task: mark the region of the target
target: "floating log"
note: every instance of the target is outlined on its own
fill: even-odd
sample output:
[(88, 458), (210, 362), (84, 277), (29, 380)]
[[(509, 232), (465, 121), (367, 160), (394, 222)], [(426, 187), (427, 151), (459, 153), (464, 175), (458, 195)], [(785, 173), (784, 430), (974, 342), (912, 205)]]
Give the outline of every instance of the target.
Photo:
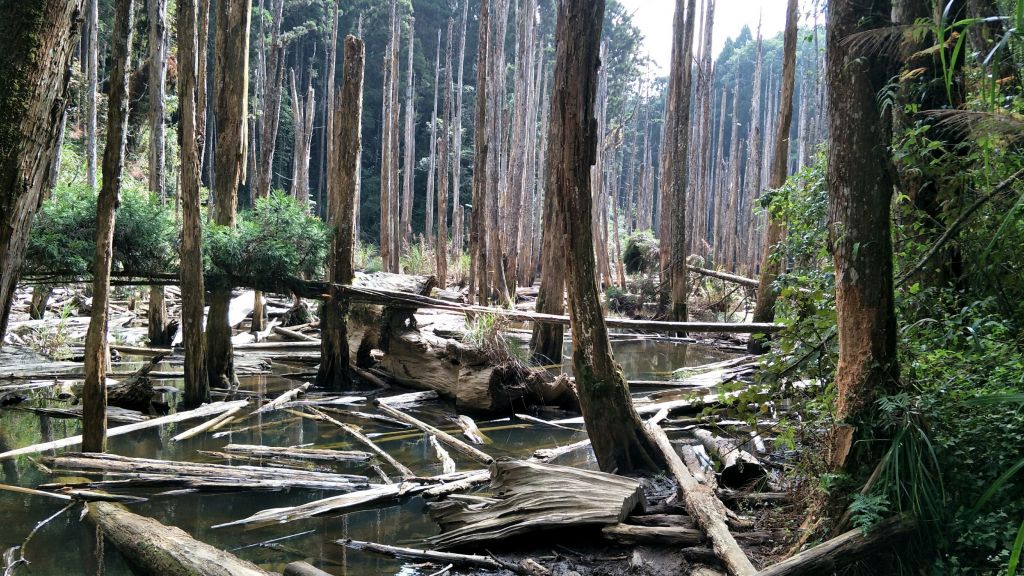
[(397, 408), (415, 406), (430, 401), (437, 400), (439, 397), (437, 392), (432, 390), (409, 393), (377, 398), (374, 403), (386, 405)]
[(423, 493), (424, 498), (441, 498), (451, 494), (468, 490), (478, 485), (489, 482), (491, 474), (487, 471), (478, 471), (469, 474), (462, 479), (449, 482), (428, 488)]
[(209, 420), (174, 436), (172, 440), (176, 442), (185, 440), (191, 438), (209, 430), (213, 430), (225, 424), (244, 408), (246, 407), (243, 405), (228, 411)]
[(602, 527), (602, 534), (607, 538), (620, 542), (631, 544), (653, 544), (671, 546), (691, 546), (700, 544), (703, 540), (703, 536), (700, 530), (685, 527), (673, 526), (639, 526), (627, 524), (616, 524)]
[[(247, 404), (246, 400), (226, 402), (214, 402), (189, 411), (181, 412), (136, 423), (108, 429), (107, 438), (166, 424), (219, 414)], [(63, 439), (43, 443), (8, 451), (0, 454), (0, 460), (7, 459), (26, 454), (32, 454), (77, 445), (82, 442), (81, 434)]]
[(229, 444), (223, 448), (224, 452), (243, 454), (255, 457), (272, 458), (282, 458), (300, 460), (309, 460), (329, 462), (340, 462), (367, 461), (372, 457), (371, 453), (359, 451), (344, 451), (324, 449), (298, 448), (275, 447), (255, 445)]
[(487, 465), (493, 462), (493, 458), (485, 453), (439, 429), (423, 422), (405, 413), (386, 405), (381, 404), (378, 408), (386, 414), (394, 418), (408, 423), (431, 435), (437, 436), (439, 439), (466, 456), (480, 463)]
[(757, 573), (757, 576), (808, 576), (834, 573), (840, 569), (875, 555), (887, 548), (896, 548), (917, 529), (913, 523), (905, 522), (898, 518), (889, 518), (875, 526), (866, 534), (860, 529), (851, 530), (839, 536), (800, 553)]
[(324, 420), (333, 424), (351, 435), (393, 467), (404, 477), (411, 477), (415, 475), (409, 468), (394, 458), (361, 432), (358, 428), (352, 425), (341, 422), (329, 416), (323, 412), (315, 408), (309, 407), (312, 412)]
[(713, 434), (705, 429), (695, 429), (693, 434), (709, 453), (714, 454), (721, 464), (719, 481), (722, 486), (730, 488), (742, 488), (763, 481), (768, 474), (757, 458), (739, 447), (739, 443)]
[(691, 473), (675, 450), (662, 429), (656, 424), (648, 424), (646, 428), (649, 436), (663, 454), (671, 472), (678, 482), (680, 495), (689, 514), (708, 537), (717, 556), (733, 576), (754, 576), (756, 570), (731, 533), (726, 523), (727, 513), (726, 508), (716, 496), (711, 488), (698, 482)]
[(295, 388), (285, 392), (251, 413), (249, 417), (256, 415), (272, 411), (291, 401), (311, 387), (311, 383), (305, 383)]
[(289, 401), (279, 406), (281, 408), (292, 408), (304, 406), (314, 406), (319, 407), (345, 405), (355, 405), (366, 401), (366, 397), (362, 396), (327, 396), (325, 397), (309, 397), (299, 400)]
[(446, 500), (428, 504), (429, 515), (441, 526), (443, 533), (430, 539), (431, 543), (443, 549), (479, 542), (497, 540), (538, 530), (572, 526), (600, 526), (620, 523), (642, 503), (643, 493), (639, 483), (634, 480), (606, 473), (518, 460), (498, 460), (491, 465), (491, 484), (497, 495), (497, 503), (468, 507), (465, 502)]
[[(108, 421), (121, 424), (142, 422), (150, 419), (150, 417), (138, 411), (126, 409), (115, 406), (108, 406), (106, 412)], [(71, 418), (82, 419), (83, 409), (81, 406), (73, 406), (68, 408), (26, 408), (25, 410), (33, 412), (42, 415), (59, 418)]]
[(43, 459), (57, 470), (80, 472), (101, 472), (105, 474), (158, 481), (177, 480), (182, 484), (194, 487), (219, 488), (249, 487), (256, 489), (304, 488), (318, 490), (354, 491), (367, 487), (367, 477), (361, 476), (312, 471), (252, 466), (240, 466), (134, 458), (109, 454), (77, 453), (67, 453), (62, 455)]
[(402, 559), (409, 559), (426, 561), (443, 565), (449, 564), (474, 568), (482, 568), (494, 570), (508, 570), (521, 575), (538, 576), (547, 572), (540, 572), (533, 566), (526, 567), (500, 561), (492, 556), (488, 557), (475, 555), (460, 554), (401, 547), (345, 539), (335, 541), (335, 543), (356, 550), (363, 550)]
[(98, 502), (87, 505), (86, 519), (102, 531), (104, 537), (111, 541), (132, 566), (136, 566), (142, 573), (163, 576), (271, 576), (268, 572), (227, 552), (195, 540), (180, 528), (163, 525), (155, 520), (132, 513), (117, 504)]
[(540, 461), (549, 461), (565, 454), (571, 453), (588, 447), (592, 444), (588, 438), (565, 446), (547, 449), (538, 449), (533, 452), (533, 457)]
[(330, 574), (319, 569), (305, 562), (297, 561), (286, 565), (282, 576), (331, 576)]

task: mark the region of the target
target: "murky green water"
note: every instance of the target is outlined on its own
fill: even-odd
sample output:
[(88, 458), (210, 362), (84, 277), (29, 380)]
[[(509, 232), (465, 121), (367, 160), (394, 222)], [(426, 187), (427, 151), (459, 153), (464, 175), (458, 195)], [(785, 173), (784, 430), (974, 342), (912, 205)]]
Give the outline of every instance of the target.
[[(148, 502), (129, 506), (138, 513), (181, 528), (199, 540), (230, 551), (271, 571), (281, 571), (287, 562), (305, 560), (337, 575), (421, 574), (414, 564), (345, 549), (333, 541), (343, 538), (416, 546), (438, 530), (426, 514), (421, 498), (410, 498), (335, 515), (249, 530), (239, 527), (211, 529), (212, 525), (243, 518), (266, 508), (291, 506), (338, 494), (311, 490), (293, 490), (286, 492), (199, 493), (174, 496), (152, 496)], [(121, 455), (168, 460), (223, 462), (197, 453), (198, 449), (216, 451), (231, 443), (363, 450), (331, 424), (321, 423), (280, 411), (227, 428), (255, 427), (216, 438), (207, 433), (183, 442), (174, 442), (171, 437), (201, 422), (194, 420), (110, 438), (109, 451)], [(95, 531), (79, 519), (79, 507), (44, 526), (29, 543), (25, 554), (31, 565), (19, 567), (17, 573), (68, 576), (102, 574), (117, 576), (130, 574), (129, 568), (109, 543), (97, 549)], [(672, 342), (626, 340), (613, 343), (615, 354), (629, 379), (646, 380), (667, 379), (673, 369), (721, 360), (729, 355), (709, 348)], [(492, 442), (483, 449), (494, 456), (528, 457), (535, 449), (562, 446), (585, 438), (584, 432), (526, 423), (478, 418), (477, 423)], [(441, 473), (440, 466), (425, 435), (373, 421), (332, 413), (335, 418), (358, 425), (396, 458), (424, 477)], [(0, 409), (0, 451), (80, 433), (80, 421), (47, 417), (16, 409)], [(64, 507), (64, 501), (0, 491), (0, 550), (19, 545), (38, 522)], [(2, 463), (3, 483), (32, 487), (54, 480), (39, 470), (27, 456)], [(271, 397), (294, 386), (296, 382), (277, 376), (243, 377), (241, 388)], [(417, 417), (450, 431), (457, 431), (450, 421), (456, 414), (448, 404), (433, 404), (409, 410)], [(583, 450), (564, 456), (560, 463), (594, 467), (592, 452)], [(376, 477), (366, 464), (333, 464), (323, 469)], [(476, 469), (480, 466), (450, 451), (460, 470)], [(32, 403), (64, 407), (64, 403), (45, 398), (53, 393), (45, 390)], [(278, 364), (276, 374), (294, 372), (296, 368)], [(117, 365), (117, 371), (129, 371), (140, 364)], [(181, 387), (181, 381), (165, 380), (156, 383)], [(373, 413), (367, 404), (356, 409)], [(148, 496), (160, 490), (135, 493)], [(402, 390), (388, 390), (386, 394), (398, 394)]]

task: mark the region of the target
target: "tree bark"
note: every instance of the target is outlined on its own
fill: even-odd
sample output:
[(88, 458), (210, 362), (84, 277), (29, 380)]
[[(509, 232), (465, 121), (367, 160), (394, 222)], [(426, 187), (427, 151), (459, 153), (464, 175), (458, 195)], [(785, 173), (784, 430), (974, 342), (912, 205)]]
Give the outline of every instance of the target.
[(472, 268), (470, 279), (470, 298), (475, 294), (479, 305), (487, 305), (487, 282), (488, 239), (485, 229), (487, 206), (487, 166), (488, 144), (486, 125), (487, 121), (487, 99), (485, 95), (488, 73), (488, 52), (490, 20), (489, 0), (481, 3), (479, 21), (476, 87), (477, 91), (474, 128), (474, 160), (470, 244), (471, 248)]
[(4, 16), (0, 21), (0, 35), (4, 49), (0, 54), (0, 335), (6, 332), (16, 284), (27, 246), (31, 224), (47, 184), (63, 115), (67, 105), (66, 99), (71, 61), (77, 43), (78, 21), (81, 16), (82, 2), (65, 0), (40, 2), (6, 0), (0, 7)]
[[(161, 205), (166, 205), (165, 170), (165, 151), (164, 106), (167, 51), (166, 32), (166, 0), (149, 0), (149, 47), (150, 65), (149, 69), (150, 123), (151, 139), (149, 165), (150, 169), (149, 180), (150, 192), (161, 201)], [(169, 344), (167, 329), (167, 311), (163, 288), (154, 285), (150, 290), (148, 317), (148, 335), (151, 346), (164, 346)]]
[(414, 83), (413, 64), (415, 36), (415, 18), (409, 17), (408, 66), (406, 89), (404, 138), (403, 187), (400, 228), (402, 249), (407, 251), (411, 242), (412, 230), (411, 224), (413, 204), (415, 141), (415, 133), (413, 85)]
[(97, 151), (98, 129), (97, 123), (98, 89), (99, 33), (98, 0), (87, 0), (88, 43), (87, 54), (87, 83), (86, 162), (87, 184), (94, 191), (97, 187)]
[(294, 67), (291, 71), (291, 83), (292, 107), (294, 118), (294, 135), (292, 193), (293, 197), (308, 211), (310, 195), (309, 169), (311, 152), (311, 143), (315, 110), (315, 97), (311, 78), (308, 79), (306, 93), (304, 99), (299, 93), (297, 89)]
[(435, 74), (433, 108), (431, 119), (429, 164), (426, 196), (424, 236), (428, 246), (434, 246), (434, 204), (437, 174), (438, 97), (440, 80), (441, 32), (438, 28), (438, 39), (435, 66)]
[[(787, 23), (784, 37), (781, 100), (776, 129), (776, 138), (768, 185), (769, 189), (777, 189), (783, 186), (788, 174), (789, 142), (793, 113), (793, 104), (795, 81), (797, 26), (799, 17), (798, 8), (798, 0), (789, 0), (787, 8)], [(773, 322), (775, 317), (775, 305), (777, 294), (773, 285), (782, 269), (782, 261), (773, 258), (773, 252), (777, 244), (782, 241), (785, 233), (785, 223), (768, 215), (768, 225), (763, 248), (759, 286), (753, 316), (753, 322)], [(764, 339), (751, 337), (748, 343), (748, 352), (753, 353), (764, 353)]]
[[(614, 362), (597, 292), (592, 228), (588, 218), (564, 218), (562, 230), (569, 244), (563, 261), (567, 274), (574, 349), (573, 356), (575, 374), (587, 430), (601, 469), (626, 474), (635, 471), (657, 469), (658, 455), (648, 440), (630, 397), (628, 387), (620, 369)], [(597, 150), (595, 103), (600, 39), (605, 5), (604, 0), (564, 0), (559, 6), (556, 33), (557, 42), (549, 134), (551, 149), (548, 161), (548, 187), (563, 214), (590, 214), (590, 172)]]
[(741, 183), (740, 160), (741, 145), (739, 131), (738, 107), (739, 103), (739, 74), (736, 75), (733, 91), (733, 95), (731, 117), (731, 127), (729, 162), (728, 203), (726, 207), (724, 236), (722, 243), (724, 250), (721, 261), (729, 272), (736, 272), (737, 216)]
[(184, 405), (194, 407), (210, 400), (203, 322), (204, 316), (204, 287), (202, 249), (202, 217), (200, 199), (200, 156), (204, 141), (204, 125), (197, 120), (205, 114), (199, 110), (205, 108), (205, 101), (199, 98), (200, 88), (206, 82), (198, 62), (206, 57), (206, 47), (197, 43), (197, 23), (203, 19), (197, 13), (196, 0), (180, 0), (177, 12), (180, 126), (180, 191), (183, 219), (181, 254), (182, 330), (185, 361), (185, 384)]
[[(354, 261), (353, 254), (355, 241), (354, 226), (356, 196), (359, 189), (360, 172), (361, 126), (364, 59), (364, 46), (362, 40), (350, 35), (345, 38), (345, 50), (343, 64), (343, 83), (340, 103), (333, 111), (335, 132), (332, 136), (338, 156), (332, 165), (334, 170), (330, 175), (333, 182), (329, 188), (338, 196), (328, 202), (332, 209), (330, 221), (334, 229), (333, 258), (331, 269), (331, 282), (336, 285), (349, 285), (354, 275)], [(329, 389), (340, 390), (350, 384), (349, 364), (350, 358), (347, 329), (348, 300), (335, 294), (324, 303), (321, 324), (321, 361), (316, 384)]]
[(271, 46), (268, 60), (265, 64), (266, 68), (263, 73), (264, 81), (262, 85), (263, 92), (261, 96), (262, 109), (261, 114), (261, 153), (256, 196), (262, 198), (269, 196), (273, 175), (273, 161), (279, 124), (281, 99), (283, 85), (285, 48), (280, 35), (283, 18), (283, 10), (284, 0), (274, 0), (273, 11), (273, 21), (271, 33)]
[(452, 183), (452, 201), (455, 216), (454, 220), (453, 253), (456, 258), (460, 258), (465, 249), (464, 242), (465, 215), (461, 201), (461, 184), (462, 130), (464, 83), (464, 72), (469, 0), (463, 0), (462, 5), (461, 27), (458, 57), (458, 70), (455, 91), (455, 111), (452, 120), (452, 159), (451, 163)]
[(397, 127), (393, 125), (393, 109), (397, 104), (392, 97), (395, 92), (394, 86), (398, 81), (396, 68), (391, 65), (398, 57), (398, 31), (399, 27), (396, 1), (392, 0), (390, 6), (390, 37), (385, 54), (383, 73), (384, 72), (381, 145), (382, 149), (380, 187), (380, 252), (384, 269), (388, 272), (397, 273), (397, 257), (393, 232), (396, 226), (392, 221), (399, 216), (393, 213), (392, 196), (397, 193), (395, 179), (397, 175), (393, 169), (398, 164), (394, 156), (394, 141), (397, 137)]
[(106, 375), (109, 363), (109, 352), (107, 345), (108, 312), (114, 228), (120, 192), (127, 132), (129, 70), (133, 28), (133, 0), (118, 0), (115, 6), (111, 45), (110, 93), (108, 97), (107, 134), (103, 157), (102, 185), (97, 202), (97, 226), (96, 249), (93, 267), (93, 300), (91, 316), (85, 344), (85, 377), (83, 389), (83, 452), (104, 452), (106, 448)]
[(452, 80), (451, 59), (454, 20), (449, 18), (447, 31), (444, 93), (443, 122), (439, 137), (438, 152), (440, 163), (438, 171), (437, 206), (438, 227), (435, 253), (438, 283), (439, 288), (444, 289), (447, 285), (448, 220), (449, 164), (449, 127), (451, 115), (452, 97)]
[(749, 267), (751, 263), (747, 256), (749, 246), (747, 241), (750, 230), (754, 225), (753, 202), (760, 192), (762, 167), (762, 128), (761, 124), (762, 108), (761, 98), (762, 88), (763, 41), (759, 25), (757, 36), (757, 43), (752, 88), (753, 92), (750, 110), (750, 124), (747, 134), (748, 149), (744, 181), (745, 185), (741, 200), (738, 204), (738, 240), (737, 249), (740, 269), (738, 273), (751, 274)]
[[(832, 463), (843, 468), (860, 428), (870, 428), (866, 417), (878, 395), (893, 387), (898, 378), (896, 354), (896, 321), (894, 308), (892, 247), (890, 229), (890, 204), (893, 186), (888, 165), (888, 136), (880, 118), (876, 96), (891, 76), (879, 55), (853, 54), (845, 41), (854, 32), (883, 26), (890, 14), (890, 1), (877, 0), (867, 13), (861, 3), (850, 0), (834, 0), (829, 3), (827, 50), (829, 128), (831, 133), (844, 135), (831, 143), (828, 160), (829, 218), (829, 238), (835, 261), (839, 358), (836, 373), (836, 420), (839, 424), (834, 435)], [(861, 437), (869, 431), (860, 430)]]
[[(251, 0), (221, 0), (217, 5), (217, 28), (214, 88), (214, 104), (217, 123), (215, 158), (216, 168), (214, 187), (216, 206), (214, 217), (217, 224), (233, 228), (236, 224), (237, 190), (244, 178), (246, 145), (248, 80), (248, 47), (251, 12)], [(227, 321), (232, 289), (226, 286), (212, 287), (207, 324), (207, 362), (210, 381), (228, 389), (237, 382), (233, 363), (232, 328)]]

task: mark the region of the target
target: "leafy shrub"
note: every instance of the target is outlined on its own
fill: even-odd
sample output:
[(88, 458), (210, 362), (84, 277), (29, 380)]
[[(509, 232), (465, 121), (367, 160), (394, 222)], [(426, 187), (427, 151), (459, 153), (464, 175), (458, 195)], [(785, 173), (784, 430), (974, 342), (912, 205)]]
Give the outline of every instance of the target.
[[(33, 224), (23, 273), (33, 275), (50, 275), (72, 277), (90, 274), (95, 251), (97, 193), (85, 185), (57, 186), (50, 199), (44, 202)], [(122, 192), (115, 223), (112, 270), (136, 276), (144, 276), (168, 272), (175, 261), (177, 234), (172, 212), (145, 191), (135, 188), (126, 188)]]
[(626, 247), (623, 253), (623, 261), (628, 274), (648, 274), (657, 270), (660, 260), (660, 253), (659, 242), (650, 230), (642, 230), (632, 233), (627, 240)]
[(241, 212), (236, 229), (210, 223), (204, 235), (207, 282), (213, 285), (233, 284), (235, 279), (258, 278), (263, 285), (286, 285), (290, 279), (301, 277), (309, 278), (321, 275), (329, 247), (330, 239), (327, 227), (294, 199), (277, 190), (268, 197), (258, 199), (252, 210)]

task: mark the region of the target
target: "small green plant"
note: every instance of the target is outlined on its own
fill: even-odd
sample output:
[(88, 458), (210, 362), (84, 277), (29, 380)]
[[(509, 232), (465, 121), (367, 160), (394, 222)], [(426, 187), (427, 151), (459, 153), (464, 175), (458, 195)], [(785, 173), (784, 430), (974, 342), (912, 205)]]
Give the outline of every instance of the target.
[(69, 345), (71, 340), (68, 330), (67, 321), (73, 310), (73, 303), (69, 302), (61, 308), (58, 322), (52, 329), (43, 327), (35, 329), (25, 339), (30, 348), (54, 360), (59, 361), (65, 360), (71, 357), (71, 350)]
[(401, 268), (405, 274), (416, 275), (430, 275), (435, 273), (436, 263), (433, 251), (419, 243), (410, 245), (408, 252), (400, 257)]
[(503, 365), (513, 363), (524, 363), (526, 359), (526, 352), (510, 340), (505, 337), (504, 331), (507, 326), (507, 322), (503, 317), (490, 314), (478, 314), (466, 319), (465, 341), (481, 349), (497, 365)]
[(360, 270), (367, 273), (372, 273), (381, 271), (383, 267), (377, 246), (367, 243), (357, 242), (356, 248), (354, 254), (354, 265), (356, 270)]
[(628, 238), (622, 255), (623, 263), (628, 274), (649, 274), (657, 271), (660, 260), (660, 244), (651, 230), (639, 230), (631, 234)]

